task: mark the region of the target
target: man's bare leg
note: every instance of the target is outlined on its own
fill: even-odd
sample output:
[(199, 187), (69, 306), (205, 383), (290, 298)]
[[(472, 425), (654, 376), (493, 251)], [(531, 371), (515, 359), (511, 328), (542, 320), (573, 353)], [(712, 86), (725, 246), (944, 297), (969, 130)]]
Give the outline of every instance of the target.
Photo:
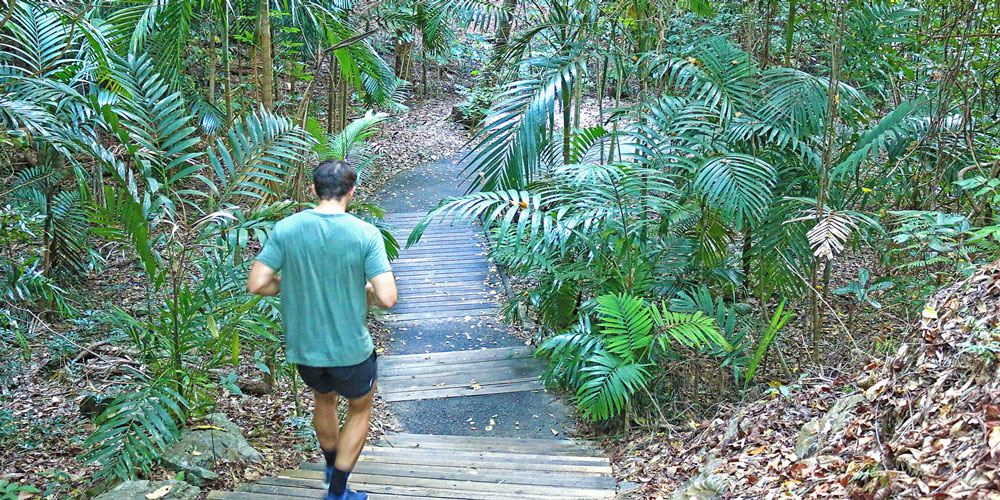
[(374, 384), (369, 393), (362, 397), (349, 400), (347, 415), (336, 446), (338, 452), (335, 465), (336, 469), (345, 472), (352, 471), (361, 454), (370, 426), (370, 418), (376, 389)]
[(314, 391), (315, 401), (315, 408), (313, 416), (313, 423), (321, 449), (325, 452), (337, 450), (340, 437), (340, 424), (338, 412), (339, 397), (337, 393), (333, 392), (326, 394), (321, 394)]

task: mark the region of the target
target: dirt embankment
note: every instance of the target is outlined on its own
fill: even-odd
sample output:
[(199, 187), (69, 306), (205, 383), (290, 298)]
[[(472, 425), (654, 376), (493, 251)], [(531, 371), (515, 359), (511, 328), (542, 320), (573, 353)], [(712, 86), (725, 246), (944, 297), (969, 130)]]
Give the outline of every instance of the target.
[(746, 404), (735, 414), (720, 418), (698, 429), (620, 445), (617, 472), (625, 479), (643, 484), (632, 497), (653, 499), (764, 498), (846, 498), (862, 500), (914, 499), (1000, 499), (1000, 309), (1000, 261), (937, 293), (927, 304), (920, 321), (895, 354), (886, 360), (869, 363), (854, 379), (803, 378), (787, 398), (779, 395)]

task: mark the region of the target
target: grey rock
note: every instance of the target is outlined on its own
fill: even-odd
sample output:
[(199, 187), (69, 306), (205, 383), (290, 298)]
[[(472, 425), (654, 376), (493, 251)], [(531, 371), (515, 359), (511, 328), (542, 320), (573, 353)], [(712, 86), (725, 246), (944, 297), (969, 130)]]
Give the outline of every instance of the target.
[(839, 399), (824, 417), (810, 421), (803, 426), (796, 441), (795, 455), (800, 459), (811, 457), (822, 449), (821, 445), (827, 437), (837, 434), (849, 423), (853, 409), (865, 399), (863, 394), (858, 393)]
[(170, 486), (170, 490), (160, 500), (195, 500), (200, 493), (200, 488), (181, 481), (174, 480), (156, 481), (138, 480), (140, 481), (129, 481), (122, 483), (113, 489), (98, 496), (93, 500), (147, 500), (147, 496), (166, 486)]
[(218, 477), (211, 469), (218, 461), (232, 461), (253, 462), (260, 461), (262, 457), (259, 452), (250, 445), (244, 437), (240, 428), (226, 418), (223, 414), (216, 413), (208, 416), (206, 424), (182, 431), (180, 439), (166, 450), (161, 458), (162, 463), (173, 470), (185, 473), (185, 480), (194, 485), (202, 485)]
[(730, 443), (748, 434), (749, 432), (749, 423), (745, 417), (745, 411), (740, 411), (728, 421), (724, 434), (719, 444), (721, 445)]
[(709, 500), (720, 497), (727, 490), (729, 475), (718, 471), (725, 463), (723, 459), (717, 458), (712, 458), (701, 468), (698, 474), (690, 479), (671, 494), (671, 500)]

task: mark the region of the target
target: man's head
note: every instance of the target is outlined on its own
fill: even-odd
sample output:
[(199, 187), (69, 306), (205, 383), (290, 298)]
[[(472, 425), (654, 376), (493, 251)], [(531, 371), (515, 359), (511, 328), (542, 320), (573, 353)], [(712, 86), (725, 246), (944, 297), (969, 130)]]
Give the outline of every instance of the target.
[(322, 200), (341, 200), (347, 195), (353, 195), (353, 191), (356, 185), (357, 175), (355, 169), (344, 160), (327, 160), (318, 164), (313, 173), (314, 189), (317, 196)]

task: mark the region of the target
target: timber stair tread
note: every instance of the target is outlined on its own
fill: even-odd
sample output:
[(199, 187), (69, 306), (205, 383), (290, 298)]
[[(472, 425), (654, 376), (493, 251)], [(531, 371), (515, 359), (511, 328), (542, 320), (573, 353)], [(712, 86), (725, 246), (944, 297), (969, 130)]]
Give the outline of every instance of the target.
[[(386, 322), (419, 321), (471, 320), (494, 315), (498, 312), (497, 293), (493, 285), (498, 281), (498, 272), (488, 256), (487, 243), (473, 227), (458, 225), (453, 226), (433, 223), (426, 230), (421, 241), (412, 247), (402, 249), (393, 266), (399, 292), (399, 301), (396, 307), (382, 314)], [(395, 228), (392, 233), (404, 242), (415, 224), (424, 217), (424, 213), (391, 214), (385, 219)], [(517, 390), (529, 388), (523, 384), (516, 386)]]
[(539, 377), (546, 365), (543, 361), (533, 357), (533, 350), (524, 346), (515, 347), (439, 352), (422, 354), (394, 355), (385, 356), (380, 364), (378, 392), (389, 402), (447, 398), (527, 391), (545, 391)]
[[(494, 438), (393, 433), (365, 448), (349, 480), (353, 489), (367, 492), (372, 500), (411, 500), (420, 499), (480, 500), (549, 499), (561, 500), (610, 499), (616, 495), (616, 482), (612, 476), (610, 462), (590, 443), (578, 440)], [(323, 464), (304, 463), (299, 468), (281, 471), (278, 475), (240, 486), (236, 492), (211, 491), (207, 498), (218, 500), (242, 499), (253, 500), (276, 500), (280, 498), (322, 498)]]

